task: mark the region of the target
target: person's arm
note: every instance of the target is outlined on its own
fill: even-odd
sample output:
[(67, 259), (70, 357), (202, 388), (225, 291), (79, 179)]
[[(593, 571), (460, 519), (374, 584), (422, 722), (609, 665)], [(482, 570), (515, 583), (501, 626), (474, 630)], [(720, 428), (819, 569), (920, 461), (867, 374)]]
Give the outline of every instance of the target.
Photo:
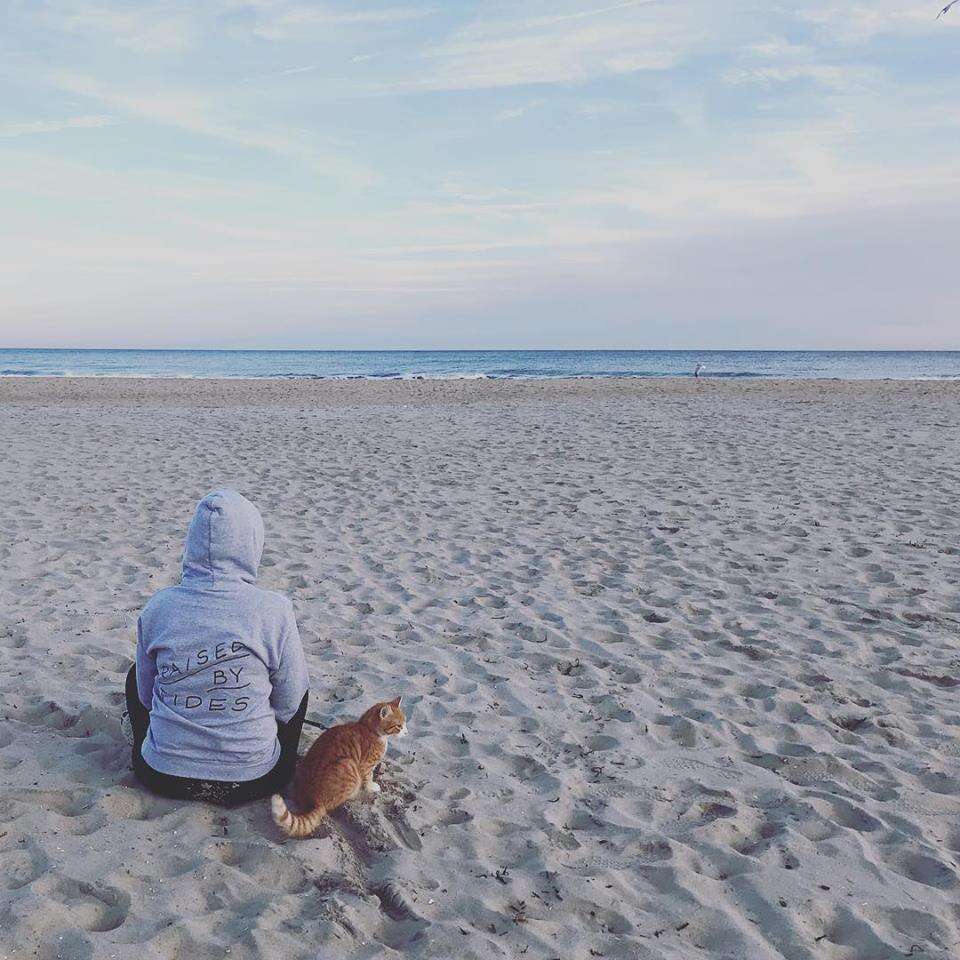
[(278, 666), (271, 676), (272, 689), (270, 703), (277, 720), (283, 723), (288, 722), (298, 710), (309, 685), (309, 676), (304, 653), (292, 605), (288, 602), (281, 634)]
[(153, 690), (156, 673), (156, 667), (155, 658), (146, 652), (141, 621), (138, 617), (137, 628), (136, 671), (138, 694), (141, 703), (148, 711), (152, 708)]

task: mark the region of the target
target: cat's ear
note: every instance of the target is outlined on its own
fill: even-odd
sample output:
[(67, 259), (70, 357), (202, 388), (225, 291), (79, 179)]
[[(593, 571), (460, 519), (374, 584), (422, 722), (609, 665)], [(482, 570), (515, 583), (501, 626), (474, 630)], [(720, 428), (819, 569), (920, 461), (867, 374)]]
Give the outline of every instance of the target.
[(381, 720), (385, 719), (389, 716), (391, 711), (389, 705), (384, 705), (380, 707), (379, 716)]
[(401, 704), (402, 699), (402, 695), (397, 697), (391, 701), (391, 705), (395, 707), (395, 708), (399, 708)]

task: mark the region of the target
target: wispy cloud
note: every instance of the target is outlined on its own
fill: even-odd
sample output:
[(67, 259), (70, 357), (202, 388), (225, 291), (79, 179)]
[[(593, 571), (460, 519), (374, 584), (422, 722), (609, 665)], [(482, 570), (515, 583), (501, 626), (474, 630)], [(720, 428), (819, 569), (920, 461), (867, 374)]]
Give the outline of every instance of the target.
[(39, 134), (58, 132), (62, 130), (100, 128), (116, 125), (122, 122), (116, 118), (105, 115), (86, 115), (58, 120), (44, 120), (15, 124), (0, 125), (0, 138), (8, 139)]
[(497, 112), (496, 117), (497, 121), (506, 121), (518, 119), (545, 103), (544, 99), (536, 99), (504, 108)]
[(47, 76), (48, 82), (62, 91), (95, 100), (129, 116), (208, 137), (253, 150), (268, 152), (306, 164), (319, 173), (357, 185), (368, 185), (375, 180), (366, 164), (343, 156), (314, 142), (309, 134), (277, 128), (271, 128), (261, 123), (245, 127), (240, 121), (230, 121), (228, 110), (210, 94), (168, 86), (152, 90), (119, 89), (87, 75), (71, 73), (55, 73)]
[(110, 39), (118, 46), (139, 54), (157, 54), (181, 52), (192, 46), (196, 39), (197, 32), (193, 18), (189, 13), (178, 11), (170, 5), (124, 8), (81, 0), (52, 0), (43, 6), (43, 17), (50, 26), (60, 30), (91, 36), (101, 35)]
[(289, 68), (256, 75), (256, 76), (244, 78), (241, 82), (246, 83), (253, 83), (258, 81), (284, 78), (313, 72), (322, 69), (322, 65), (316, 64)]
[(801, 63), (794, 64), (787, 63), (780, 65), (764, 65), (731, 67), (722, 74), (725, 82), (734, 84), (757, 83), (769, 85), (807, 80), (832, 88), (842, 90), (858, 89), (878, 79), (881, 74), (874, 68), (847, 64)]
[(858, 3), (842, 6), (817, 3), (797, 11), (799, 18), (828, 30), (835, 39), (847, 41), (865, 42), (875, 37), (887, 34), (902, 34), (906, 32), (929, 32), (938, 28), (936, 14), (942, 5), (928, 3), (923, 0), (875, 0), (869, 5)]
[(615, 4), (532, 17), (512, 16), (477, 20), (454, 34), (450, 39), (424, 51), (425, 76), (392, 84), (394, 93), (415, 90), (463, 90), (544, 84), (584, 82), (598, 77), (623, 75), (646, 70), (666, 70), (674, 66), (702, 37), (702, 28), (686, 8), (663, 4), (655, 0), (628, 0)]
[(268, 4), (255, 3), (247, 4), (240, 0), (238, 6), (245, 6), (256, 12), (251, 34), (274, 42), (303, 37), (304, 32), (314, 29), (347, 26), (371, 27), (419, 20), (434, 15), (436, 9), (423, 7), (396, 7), (361, 9), (346, 7), (335, 9), (326, 4), (302, 4), (281, 2)]

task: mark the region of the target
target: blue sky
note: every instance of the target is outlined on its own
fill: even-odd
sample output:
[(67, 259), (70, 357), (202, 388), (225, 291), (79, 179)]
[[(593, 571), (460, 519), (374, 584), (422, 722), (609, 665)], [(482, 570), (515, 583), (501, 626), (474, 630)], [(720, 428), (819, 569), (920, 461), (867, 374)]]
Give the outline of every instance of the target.
[(0, 346), (501, 347), (960, 348), (960, 271), (955, 231), (960, 211), (960, 7), (936, 22), (937, 0), (749, 2), (745, 0), (552, 0), (545, 2), (206, 0), (202, 3), (0, 0)]

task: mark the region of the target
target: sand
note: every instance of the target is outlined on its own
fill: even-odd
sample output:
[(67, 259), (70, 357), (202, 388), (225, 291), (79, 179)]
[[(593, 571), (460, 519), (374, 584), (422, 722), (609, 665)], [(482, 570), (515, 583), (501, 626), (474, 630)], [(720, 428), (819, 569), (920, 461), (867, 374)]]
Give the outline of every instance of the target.
[[(725, 382), (177, 382), (77, 379), (0, 382), (0, 959), (155, 960), (358, 958), (674, 958), (874, 960), (960, 957), (960, 385), (947, 383)], [(267, 541), (261, 583), (293, 596), (312, 674), (312, 718), (331, 723), (396, 692), (405, 695), (411, 735), (391, 747), (380, 775), (384, 793), (343, 807), (315, 840), (282, 842), (264, 802), (231, 811), (151, 797), (136, 785), (118, 723), (138, 611), (153, 591), (176, 580), (183, 535), (197, 497), (228, 482), (255, 500), (265, 517)]]

